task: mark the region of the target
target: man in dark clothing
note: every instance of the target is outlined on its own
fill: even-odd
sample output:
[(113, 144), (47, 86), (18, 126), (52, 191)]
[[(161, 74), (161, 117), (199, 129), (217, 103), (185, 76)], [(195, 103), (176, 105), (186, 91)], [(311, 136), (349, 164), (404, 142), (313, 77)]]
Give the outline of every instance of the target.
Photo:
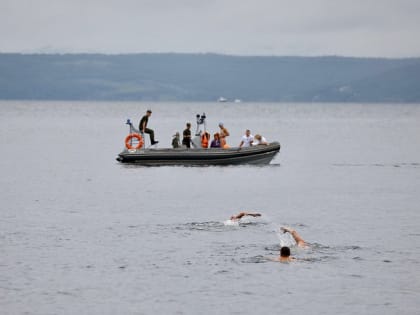
[(189, 148), (191, 147), (191, 124), (189, 123), (186, 124), (186, 128), (183, 132), (183, 135), (182, 144)]
[(151, 145), (157, 144), (159, 142), (154, 140), (154, 130), (147, 128), (148, 120), (152, 113), (152, 111), (151, 110), (147, 110), (146, 115), (143, 116), (140, 121), (139, 126), (139, 130), (141, 133), (145, 133), (149, 134), (151, 143)]

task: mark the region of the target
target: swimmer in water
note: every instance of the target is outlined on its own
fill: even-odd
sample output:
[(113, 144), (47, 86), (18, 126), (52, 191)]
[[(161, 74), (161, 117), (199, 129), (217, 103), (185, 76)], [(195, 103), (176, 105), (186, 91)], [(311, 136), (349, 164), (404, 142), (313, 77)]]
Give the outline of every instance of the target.
[[(280, 250), (280, 256), (276, 258), (272, 258), (269, 260), (280, 262), (289, 262), (297, 260), (295, 259), (297, 258), (291, 256), (291, 251), (289, 247), (287, 246), (283, 246)], [(298, 247), (307, 247), (306, 243), (303, 239), (296, 231), (286, 227), (281, 227), (281, 231), (283, 231), (283, 233), (290, 233), (294, 239)]]
[(259, 217), (262, 215), (259, 213), (254, 213), (244, 212), (240, 212), (239, 214), (231, 216), (230, 219), (230, 220), (235, 221), (239, 221), (242, 217), (246, 216)]
[(282, 246), (280, 250), (280, 256), (276, 258), (269, 258), (270, 260), (278, 262), (290, 262), (296, 260), (296, 258), (292, 257), (291, 254), (290, 248), (286, 246)]

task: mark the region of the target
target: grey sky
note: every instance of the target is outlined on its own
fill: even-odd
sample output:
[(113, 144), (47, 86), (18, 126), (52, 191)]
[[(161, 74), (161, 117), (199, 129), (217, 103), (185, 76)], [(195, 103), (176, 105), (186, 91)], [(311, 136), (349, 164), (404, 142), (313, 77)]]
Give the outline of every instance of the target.
[(420, 0), (414, 0), (274, 0), (0, 0), (0, 52), (92, 52), (115, 53), (158, 52), (209, 52), (242, 55), (303, 55), (307, 56), (324, 55), (399, 57), (420, 56)]

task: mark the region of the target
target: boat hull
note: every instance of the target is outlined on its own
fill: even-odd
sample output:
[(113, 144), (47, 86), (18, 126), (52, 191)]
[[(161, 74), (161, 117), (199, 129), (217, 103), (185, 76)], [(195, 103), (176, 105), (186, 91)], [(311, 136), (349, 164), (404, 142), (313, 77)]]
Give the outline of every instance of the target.
[(173, 165), (226, 165), (251, 164), (269, 164), (274, 157), (280, 150), (280, 145), (277, 141), (266, 145), (260, 145), (251, 147), (222, 149), (215, 148), (205, 149), (200, 148), (194, 149), (154, 149), (124, 150), (118, 155), (117, 160), (122, 163), (129, 163), (150, 166)]

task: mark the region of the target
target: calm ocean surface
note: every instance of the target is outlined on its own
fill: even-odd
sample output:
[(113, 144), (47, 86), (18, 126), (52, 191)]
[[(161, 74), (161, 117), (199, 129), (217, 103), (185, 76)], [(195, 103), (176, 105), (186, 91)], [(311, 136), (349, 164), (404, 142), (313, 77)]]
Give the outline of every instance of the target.
[[(420, 105), (380, 104), (316, 104), (186, 103), (4, 102), (0, 103), (1, 189), (0, 227), (0, 314), (278, 314), (290, 311), (296, 314), (420, 314)], [(282, 144), (281, 152), (268, 166), (194, 167), (139, 167), (120, 164), (114, 159), (122, 149), (128, 130), (125, 120), (130, 117), (135, 125), (148, 107), (154, 111), (148, 125), (155, 130), (160, 147), (168, 147), (175, 131), (182, 131), (186, 121), (192, 121), (195, 131), (195, 114), (206, 112), (208, 130), (215, 132), (219, 121), (224, 122), (231, 133), (228, 143), (236, 147), (246, 127)], [(281, 242), (292, 244), (288, 236), (279, 233), (279, 226), (293, 226), (312, 246), (308, 249), (291, 248), (294, 257), (307, 259), (288, 264), (269, 261), (266, 257), (277, 257)], [(226, 226), (222, 223), (240, 210), (260, 211), (263, 217), (242, 221), (239, 226)]]

